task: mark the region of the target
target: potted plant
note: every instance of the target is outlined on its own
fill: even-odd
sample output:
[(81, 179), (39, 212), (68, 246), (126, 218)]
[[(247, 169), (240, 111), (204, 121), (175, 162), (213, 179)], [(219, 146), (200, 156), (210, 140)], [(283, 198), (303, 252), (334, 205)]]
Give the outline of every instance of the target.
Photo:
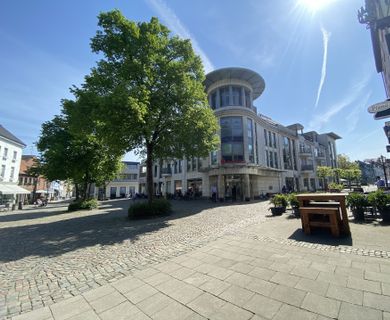
[(343, 187), (343, 185), (342, 184), (334, 183), (334, 182), (329, 184), (329, 192), (331, 192), (338, 193), (342, 191)]
[(292, 209), (295, 216), (298, 217), (300, 216), (299, 209), (299, 202), (295, 193), (292, 193), (288, 195), (288, 201)]
[(269, 201), (275, 206), (270, 208), (272, 215), (282, 215), (286, 210), (286, 208), (288, 204), (287, 198), (285, 195), (281, 194), (277, 194)]
[(364, 219), (364, 214), (369, 203), (366, 196), (361, 193), (353, 192), (349, 194), (348, 194), (346, 198), (347, 202), (347, 205), (351, 210), (356, 221), (363, 221)]
[(373, 206), (380, 214), (382, 218), (383, 222), (390, 222), (390, 196), (387, 194), (382, 190), (378, 190), (374, 192), (373, 192), (368, 195), (368, 198), (369, 204)]

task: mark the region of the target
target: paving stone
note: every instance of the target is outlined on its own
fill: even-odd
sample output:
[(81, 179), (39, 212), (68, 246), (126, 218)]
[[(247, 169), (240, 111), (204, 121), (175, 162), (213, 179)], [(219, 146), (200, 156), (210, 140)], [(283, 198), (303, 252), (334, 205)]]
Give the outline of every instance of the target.
[[(122, 279), (111, 284), (112, 286), (122, 293), (125, 293), (131, 291), (144, 285), (146, 283), (145, 282), (139, 279), (132, 276), (130, 276)], [(154, 276), (152, 276), (147, 279), (149, 279)]]
[[(66, 320), (101, 320), (96, 313), (92, 310), (85, 312), (78, 315), (72, 317)], [(118, 319), (117, 317), (116, 319)]]
[(143, 280), (150, 285), (155, 286), (156, 286), (172, 279), (173, 278), (164, 273), (159, 273)]
[(371, 271), (366, 271), (365, 274), (365, 279), (367, 280), (378, 281), (383, 282), (390, 283), (390, 274), (377, 272)]
[(372, 292), (375, 293), (381, 293), (381, 285), (379, 282), (366, 280), (361, 279), (353, 277), (349, 277), (347, 283), (347, 287), (354, 289)]
[(277, 285), (274, 283), (260, 279), (254, 278), (249, 284), (248, 282), (247, 289), (248, 289), (257, 293), (261, 294), (265, 296), (269, 296), (274, 289)]
[(285, 319), (292, 320), (316, 320), (317, 316), (317, 314), (309, 312), (308, 311), (284, 304), (277, 313), (273, 320), (287, 320)]
[(380, 263), (380, 272), (390, 274), (390, 265), (382, 263)]
[(296, 267), (290, 271), (290, 274), (305, 278), (311, 279), (314, 280), (318, 277), (319, 273), (319, 271), (315, 270), (314, 269), (300, 266), (298, 266)]
[(383, 320), (390, 320), (390, 313), (388, 312), (383, 312)]
[(155, 266), (156, 269), (162, 272), (167, 273), (173, 273), (177, 270), (181, 268), (182, 268), (182, 266), (178, 264), (168, 261), (159, 264)]
[(184, 282), (186, 282), (186, 283), (199, 287), (208, 281), (209, 281), (214, 278), (207, 275), (197, 272), (184, 279)]
[(128, 292), (124, 294), (127, 299), (134, 304), (136, 304), (149, 297), (152, 296), (157, 293), (156, 289), (149, 285), (145, 284), (145, 285)]
[(204, 293), (188, 304), (187, 306), (201, 315), (207, 318), (212, 317), (210, 316), (216, 313), (217, 313), (219, 309), (223, 307), (226, 303), (226, 302), (208, 293)]
[(171, 274), (171, 276), (179, 280), (183, 280), (187, 278), (196, 272), (195, 270), (184, 267), (181, 268), (175, 271), (175, 272)]
[(171, 293), (177, 290), (183, 286), (183, 282), (179, 280), (172, 278), (170, 278), (170, 280), (164, 282), (154, 287), (158, 290), (164, 293), (169, 295)]
[(44, 307), (25, 314), (23, 314), (13, 317), (12, 320), (44, 320), (53, 319), (52, 316), (52, 314), (49, 308), (50, 307)]
[(265, 280), (269, 280), (270, 279), (275, 275), (276, 271), (261, 267), (255, 267), (248, 275)]
[(360, 306), (348, 303), (343, 302), (341, 305), (340, 311), (338, 319), (341, 320), (380, 320), (382, 319), (382, 312), (378, 310), (373, 309)]
[(382, 294), (389, 296), (390, 296), (390, 284), (386, 283), (381, 283), (382, 290)]
[(197, 297), (201, 295), (204, 291), (199, 289), (198, 288), (188, 284), (184, 283), (183, 283), (181, 287), (173, 292), (169, 293), (169, 296), (183, 304), (187, 304), (193, 300)]
[(100, 287), (90, 290), (87, 292), (83, 293), (84, 298), (89, 302), (100, 298), (104, 296), (114, 292), (115, 290), (115, 288), (110, 285), (106, 285), (101, 287)]
[(357, 277), (355, 278), (363, 279), (364, 277), (364, 271), (363, 269), (355, 268), (349, 268), (338, 266), (337, 266), (335, 270), (335, 274), (341, 275), (349, 277)]
[(310, 280), (312, 279), (301, 278), (295, 287), (295, 288), (299, 289), (320, 295), (325, 296), (329, 286), (329, 283), (320, 281)]
[(85, 299), (81, 296), (77, 296), (60, 302), (51, 306), (50, 308), (53, 315), (56, 320), (60, 320), (67, 319), (85, 312), (91, 310), (90, 306)]
[(390, 312), (390, 297), (369, 292), (364, 292), (363, 302), (363, 306), (367, 306), (372, 308)]
[(90, 304), (92, 307), (98, 314), (106, 310), (114, 307), (120, 304), (126, 300), (126, 299), (122, 294), (117, 291), (114, 292), (98, 299), (91, 301)]
[(208, 292), (218, 296), (220, 294), (229, 287), (232, 285), (228, 283), (220, 280), (218, 279), (214, 279), (214, 278), (204, 283), (199, 287), (200, 289)]
[(247, 274), (252, 271), (255, 267), (252, 265), (240, 262), (231, 266), (230, 269), (240, 273)]
[(266, 268), (270, 266), (273, 262), (272, 261), (260, 258), (257, 258), (253, 260), (250, 263), (250, 264), (255, 266), (256, 267)]
[(269, 280), (272, 282), (274, 282), (279, 284), (283, 284), (288, 286), (293, 287), (297, 284), (300, 279), (299, 277), (280, 272), (278, 272)]
[(367, 263), (359, 261), (352, 261), (352, 267), (354, 268), (358, 268), (364, 270), (371, 271), (380, 272), (380, 268), (378, 263)]
[(157, 270), (153, 268), (148, 268), (141, 270), (136, 270), (138, 271), (134, 272), (133, 276), (138, 278), (143, 279), (148, 278), (160, 272), (160, 271)]
[(215, 266), (209, 273), (208, 271), (208, 275), (216, 278), (222, 280), (224, 280), (234, 273), (234, 271), (226, 268), (218, 267), (220, 266)]
[(219, 309), (215, 314), (211, 315), (211, 319), (216, 320), (247, 320), (253, 317), (253, 313), (249, 312), (230, 303), (227, 303)]
[(362, 305), (363, 303), (363, 291), (348, 288), (330, 284), (329, 288), (327, 292), (327, 297), (332, 298), (343, 301), (358, 305)]
[(310, 266), (310, 268), (321, 272), (334, 273), (336, 266), (325, 263), (315, 262), (314, 260)]
[(250, 291), (237, 286), (232, 285), (219, 295), (219, 297), (232, 303), (239, 306), (242, 306), (254, 296), (254, 293)]
[(150, 316), (165, 308), (169, 305), (174, 302), (174, 300), (166, 295), (159, 292), (154, 295), (144, 300), (137, 304), (137, 307), (149, 316)]
[(175, 301), (165, 308), (152, 315), (152, 319), (165, 320), (181, 320), (185, 319), (194, 313), (192, 310)]
[(142, 319), (143, 316), (145, 319), (149, 319), (147, 316), (142, 313), (140, 309), (139, 309), (129, 301), (125, 301), (120, 304), (101, 313), (99, 316), (102, 320), (109, 320), (113, 319), (118, 320), (125, 320)]
[(332, 318), (336, 318), (338, 314), (340, 306), (340, 302), (336, 300), (323, 297), (319, 295), (312, 293), (308, 293), (305, 298), (303, 302), (301, 307), (309, 311), (323, 315)]
[(307, 292), (296, 289), (282, 285), (277, 285), (270, 295), (270, 298), (284, 302), (295, 306), (300, 307), (304, 298)]
[(320, 272), (317, 278), (318, 281), (327, 282), (333, 284), (335, 284), (341, 286), (346, 286), (347, 284), (348, 277), (343, 275), (327, 273), (328, 272)]
[(243, 307), (248, 310), (252, 311), (252, 312), (269, 319), (272, 319), (278, 311), (282, 305), (280, 302), (263, 296), (258, 294), (255, 294)]
[(253, 279), (253, 278), (244, 274), (236, 272), (233, 272), (232, 274), (228, 276), (225, 280), (225, 282), (245, 288)]

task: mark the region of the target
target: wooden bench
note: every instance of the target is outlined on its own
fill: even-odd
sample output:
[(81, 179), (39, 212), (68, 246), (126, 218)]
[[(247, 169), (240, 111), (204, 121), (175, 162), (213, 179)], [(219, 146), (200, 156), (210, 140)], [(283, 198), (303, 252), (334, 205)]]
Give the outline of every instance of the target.
[(339, 207), (320, 207), (310, 206), (308, 207), (301, 207), (299, 208), (301, 216), (303, 230), (307, 235), (311, 234), (311, 227), (325, 227), (330, 229), (333, 236), (339, 237), (340, 233), (340, 228), (339, 226), (341, 221), (340, 216)]

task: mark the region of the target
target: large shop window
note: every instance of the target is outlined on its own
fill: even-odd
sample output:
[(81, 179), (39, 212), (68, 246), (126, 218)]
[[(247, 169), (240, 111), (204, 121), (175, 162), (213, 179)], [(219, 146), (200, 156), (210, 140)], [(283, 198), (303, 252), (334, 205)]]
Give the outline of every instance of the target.
[(224, 86), (226, 87), (222, 87), (218, 90), (220, 90), (220, 106), (222, 107), (229, 106), (230, 104), (230, 90), (229, 86)]
[(221, 162), (223, 163), (240, 162), (244, 162), (244, 156), (243, 133), (243, 128), (242, 117), (224, 117), (220, 119), (221, 131), (221, 149), (222, 153)]

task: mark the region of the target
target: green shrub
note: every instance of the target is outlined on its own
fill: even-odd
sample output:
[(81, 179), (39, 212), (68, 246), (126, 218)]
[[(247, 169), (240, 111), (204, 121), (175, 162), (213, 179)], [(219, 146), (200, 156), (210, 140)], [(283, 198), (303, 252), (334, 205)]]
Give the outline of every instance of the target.
[(86, 200), (78, 200), (73, 202), (69, 204), (68, 209), (68, 211), (87, 210), (91, 210), (97, 208), (98, 208), (98, 201), (95, 199), (90, 199)]
[(330, 189), (335, 190), (339, 192), (344, 188), (344, 185), (343, 184), (339, 184), (332, 182), (334, 183), (330, 183), (328, 187)]
[(167, 200), (163, 198), (158, 199), (154, 199), (152, 203), (146, 202), (142, 202), (131, 205), (128, 210), (128, 217), (131, 219), (142, 219), (151, 218), (168, 214), (171, 210), (171, 203)]
[(369, 204), (375, 207), (380, 210), (384, 209), (390, 202), (390, 197), (381, 190), (377, 190), (377, 191), (369, 193), (368, 196), (368, 200)]
[(282, 194), (277, 194), (269, 201), (276, 207), (287, 207), (288, 203), (288, 200), (286, 195)]
[(299, 202), (297, 198), (297, 194), (296, 193), (292, 193), (287, 196), (288, 197), (288, 201), (291, 207), (294, 208), (298, 208), (299, 206)]
[(369, 204), (367, 198), (364, 194), (360, 193), (353, 192), (349, 194), (348, 194), (346, 198), (347, 202), (347, 206), (351, 208), (351, 210), (355, 210), (354, 209), (367, 207)]

